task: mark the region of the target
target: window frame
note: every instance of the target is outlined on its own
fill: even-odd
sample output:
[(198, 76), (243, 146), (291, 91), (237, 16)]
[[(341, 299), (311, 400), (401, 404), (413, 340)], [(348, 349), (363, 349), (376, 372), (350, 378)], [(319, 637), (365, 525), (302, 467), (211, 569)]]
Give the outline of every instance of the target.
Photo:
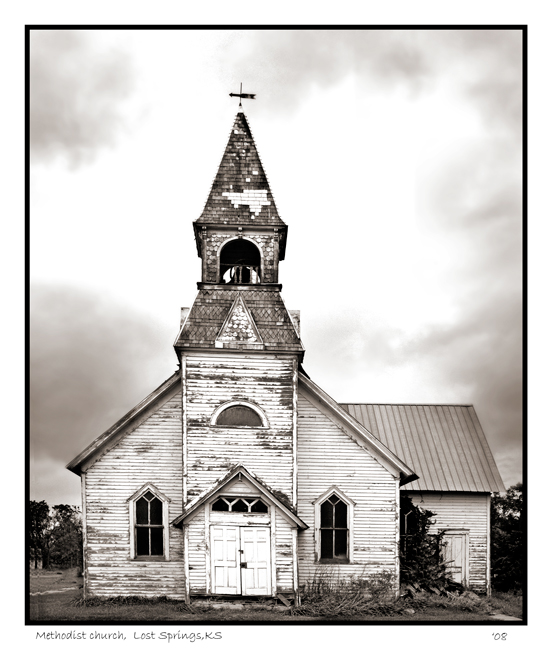
[[(320, 564), (348, 564), (353, 562), (354, 536), (353, 523), (354, 525), (354, 510), (355, 502), (349, 498), (336, 486), (332, 486), (313, 502), (314, 507), (315, 531), (315, 561)], [(333, 495), (337, 496), (347, 507), (347, 559), (333, 558), (321, 558), (321, 505)]]
[[(257, 495), (233, 494), (218, 494), (210, 503), (209, 508), (211, 512), (220, 513), (227, 513), (231, 515), (239, 514), (256, 515), (265, 516), (270, 513), (270, 505), (262, 497)], [(221, 499), (225, 500), (226, 502), (231, 501), (234, 503), (238, 500), (260, 502), (267, 508), (267, 512), (252, 512), (251, 508), (254, 504), (248, 504), (248, 511), (220, 510), (214, 510), (213, 505)]]
[[(269, 422), (264, 412), (255, 404), (246, 400), (232, 400), (219, 405), (213, 413), (211, 417), (210, 426), (222, 428), (237, 428), (250, 429), (269, 428)], [(255, 412), (261, 418), (261, 426), (239, 425), (229, 425), (223, 424), (221, 425), (217, 424), (218, 417), (222, 414), (222, 412), (234, 406), (241, 406), (249, 408)]]
[[(162, 493), (156, 486), (151, 483), (147, 483), (127, 499), (129, 506), (130, 548), (130, 559), (140, 561), (169, 561), (170, 557), (169, 552), (169, 504), (171, 500)], [(138, 555), (136, 546), (137, 542), (136, 527), (136, 505), (139, 499), (146, 494), (149, 490), (156, 498), (160, 500), (162, 504), (163, 550), (163, 555)]]

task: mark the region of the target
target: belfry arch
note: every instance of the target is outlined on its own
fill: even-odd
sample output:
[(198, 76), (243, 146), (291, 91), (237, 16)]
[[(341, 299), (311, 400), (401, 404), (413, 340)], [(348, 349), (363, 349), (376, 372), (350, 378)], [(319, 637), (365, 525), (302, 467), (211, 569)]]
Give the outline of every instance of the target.
[(222, 283), (235, 284), (256, 284), (261, 282), (261, 253), (257, 246), (249, 240), (241, 238), (237, 238), (230, 241), (224, 245), (220, 252), (219, 267), (219, 280)]

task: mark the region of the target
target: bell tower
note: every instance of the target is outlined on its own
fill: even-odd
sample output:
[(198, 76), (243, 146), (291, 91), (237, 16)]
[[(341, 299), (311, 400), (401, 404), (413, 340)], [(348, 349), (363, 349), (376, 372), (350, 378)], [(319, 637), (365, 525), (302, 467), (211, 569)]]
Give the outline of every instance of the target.
[(280, 218), (245, 114), (240, 110), (236, 116), (227, 146), (202, 214), (194, 223), (194, 229), (198, 254), (202, 259), (202, 282), (209, 284), (278, 284), (278, 271), (279, 261), (284, 259), (288, 226)]
[(184, 469), (184, 505), (193, 501), (233, 466), (241, 465), (270, 487), (288, 507), (295, 509), (297, 500), (297, 473), (296, 456), (298, 371), (304, 352), (299, 333), (299, 313), (288, 311), (282, 299), (278, 276), (279, 264), (285, 254), (287, 227), (280, 217), (245, 114), (240, 109), (235, 118), (229, 139), (203, 211), (193, 225), (198, 255), (202, 262), (197, 298), (190, 310), (184, 310), (180, 331), (174, 345), (182, 370)]

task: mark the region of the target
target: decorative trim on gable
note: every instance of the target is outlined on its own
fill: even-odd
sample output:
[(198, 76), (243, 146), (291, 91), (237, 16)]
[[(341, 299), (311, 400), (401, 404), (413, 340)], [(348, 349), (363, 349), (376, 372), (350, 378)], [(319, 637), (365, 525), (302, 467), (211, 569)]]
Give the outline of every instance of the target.
[(252, 316), (241, 295), (238, 294), (215, 340), (214, 344), (216, 348), (232, 347), (241, 347), (245, 346), (251, 349), (264, 349), (264, 344)]

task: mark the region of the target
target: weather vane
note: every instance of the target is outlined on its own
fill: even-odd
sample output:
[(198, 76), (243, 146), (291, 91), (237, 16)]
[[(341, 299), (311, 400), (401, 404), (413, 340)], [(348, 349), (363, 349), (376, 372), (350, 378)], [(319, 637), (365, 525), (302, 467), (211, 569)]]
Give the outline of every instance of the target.
[(244, 98), (255, 99), (255, 94), (242, 93), (242, 83), (240, 83), (240, 93), (238, 94), (234, 93), (230, 93), (229, 96), (232, 97), (239, 97), (240, 101), (239, 105), (241, 108), (242, 104), (241, 99)]

